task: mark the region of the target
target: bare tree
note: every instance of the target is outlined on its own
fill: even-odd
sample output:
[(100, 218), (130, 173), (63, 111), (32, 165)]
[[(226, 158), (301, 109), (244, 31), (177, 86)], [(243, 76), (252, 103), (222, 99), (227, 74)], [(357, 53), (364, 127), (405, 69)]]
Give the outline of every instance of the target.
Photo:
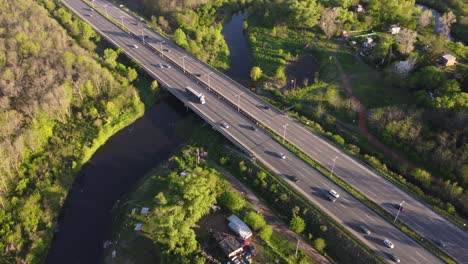
[(448, 37), (450, 32), (451, 25), (456, 22), (456, 16), (450, 11), (445, 13), (444, 13), (440, 20), (441, 25), (438, 31), (439, 34), (443, 36)]
[(429, 25), (432, 21), (432, 17), (433, 17), (431, 9), (426, 9), (424, 12), (423, 10), (420, 16), (418, 22), (420, 26), (424, 28), (425, 27)]
[(398, 43), (398, 49), (401, 53), (406, 54), (410, 53), (414, 48), (414, 43), (416, 42), (417, 32), (409, 29), (403, 28), (399, 33), (396, 38), (396, 39)]
[(337, 22), (337, 18), (339, 17), (340, 13), (339, 9), (337, 8), (329, 8), (325, 9), (319, 22), (319, 25), (329, 40), (336, 32), (338, 27)]

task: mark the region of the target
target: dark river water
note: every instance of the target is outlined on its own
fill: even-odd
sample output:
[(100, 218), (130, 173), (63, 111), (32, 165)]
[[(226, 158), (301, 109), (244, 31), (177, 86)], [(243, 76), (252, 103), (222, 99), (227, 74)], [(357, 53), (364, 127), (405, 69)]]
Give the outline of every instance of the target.
[(63, 210), (59, 219), (59, 228), (53, 240), (46, 263), (57, 264), (88, 264), (97, 263), (103, 250), (103, 242), (109, 238), (112, 220), (110, 211), (116, 202), (126, 193), (131, 190), (135, 183), (151, 169), (164, 162), (182, 141), (175, 134), (174, 124), (182, 119), (187, 113), (182, 103), (173, 96), (169, 96), (147, 111), (144, 116), (112, 137), (95, 153), (90, 161), (83, 167), (70, 192)]
[(250, 79), (250, 71), (253, 66), (253, 61), (247, 42), (247, 37), (244, 33), (243, 26), (243, 22), (245, 17), (245, 13), (238, 13), (232, 17), (231, 21), (230, 21), (224, 25), (222, 32), (230, 51), (230, 63), (231, 67), (224, 73), (245, 86), (249, 87), (251, 82)]

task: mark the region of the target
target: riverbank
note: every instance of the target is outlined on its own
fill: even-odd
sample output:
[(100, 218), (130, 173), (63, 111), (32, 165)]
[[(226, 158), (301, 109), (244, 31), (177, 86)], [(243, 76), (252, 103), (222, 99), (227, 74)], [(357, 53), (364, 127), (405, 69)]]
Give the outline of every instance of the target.
[[(181, 142), (181, 139), (174, 134), (175, 123), (180, 122), (185, 114), (183, 107), (175, 98), (167, 98), (170, 100), (162, 101), (147, 111), (145, 115), (108, 139), (106, 143), (97, 150), (89, 161), (82, 168), (70, 190), (59, 220), (59, 225), (49, 252), (47, 263), (96, 263), (102, 251), (102, 245), (108, 234), (108, 226), (112, 221), (110, 211), (114, 205), (147, 171), (166, 159)], [(179, 109), (173, 107), (174, 103), (179, 105)]]

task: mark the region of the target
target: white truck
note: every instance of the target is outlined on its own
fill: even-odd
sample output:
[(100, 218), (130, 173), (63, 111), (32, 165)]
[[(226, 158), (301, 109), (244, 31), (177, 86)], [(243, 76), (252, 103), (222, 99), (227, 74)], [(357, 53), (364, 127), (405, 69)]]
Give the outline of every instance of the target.
[(201, 104), (205, 104), (205, 96), (201, 93), (192, 88), (193, 87), (187, 86), (185, 90), (189, 95), (194, 96), (198, 99)]

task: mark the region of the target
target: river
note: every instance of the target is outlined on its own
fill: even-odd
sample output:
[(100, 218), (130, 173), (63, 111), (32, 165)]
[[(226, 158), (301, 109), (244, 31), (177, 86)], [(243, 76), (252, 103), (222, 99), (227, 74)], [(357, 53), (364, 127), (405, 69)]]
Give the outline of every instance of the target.
[(109, 238), (112, 221), (111, 214), (111, 209), (121, 197), (132, 189), (136, 182), (150, 170), (165, 161), (182, 141), (175, 134), (175, 123), (181, 121), (187, 113), (181, 102), (171, 95), (148, 110), (143, 117), (137, 120), (131, 125), (112, 136), (93, 156), (89, 162), (84, 165), (68, 195), (67, 200), (59, 218), (59, 227), (52, 242), (46, 262), (52, 264), (76, 264), (80, 263), (87, 264), (97, 263), (102, 253), (104, 241)]
[(239, 12), (233, 16), (231, 20), (223, 26), (222, 34), (224, 37), (230, 51), (230, 57), (229, 55), (230, 64), (230, 68), (224, 72), (229, 76), (235, 80), (248, 87), (251, 85), (250, 76), (250, 71), (253, 66), (253, 59), (251, 55), (250, 50), (248, 46), (247, 37), (244, 31), (243, 26), (244, 19), (246, 18), (246, 13)]

